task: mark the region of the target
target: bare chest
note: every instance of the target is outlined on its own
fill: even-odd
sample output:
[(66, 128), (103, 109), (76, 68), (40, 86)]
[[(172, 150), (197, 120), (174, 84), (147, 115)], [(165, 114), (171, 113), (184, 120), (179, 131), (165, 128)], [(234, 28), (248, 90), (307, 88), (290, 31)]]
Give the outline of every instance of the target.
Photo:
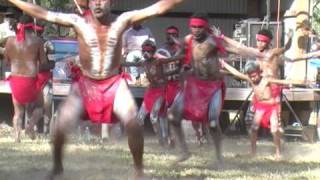
[(211, 43), (204, 41), (206, 42), (199, 43), (195, 42), (193, 43), (192, 52), (193, 60), (198, 61), (206, 60), (210, 55), (214, 49), (215, 48), (213, 48)]
[(258, 99), (259, 100), (269, 100), (271, 97), (271, 89), (266, 80), (261, 80), (261, 81), (258, 85), (254, 86), (254, 91), (255, 95)]
[(88, 25), (87, 23), (83, 23), (79, 25), (78, 30), (80, 33), (81, 40), (80, 49), (80, 61), (86, 61), (86, 65), (82, 67), (91, 75), (99, 77), (107, 76), (113, 69), (115, 64), (121, 60), (119, 58), (121, 54), (120, 48), (121, 50), (121, 44), (120, 37), (122, 32), (120, 27), (116, 26), (114, 23), (109, 26), (98, 26)]

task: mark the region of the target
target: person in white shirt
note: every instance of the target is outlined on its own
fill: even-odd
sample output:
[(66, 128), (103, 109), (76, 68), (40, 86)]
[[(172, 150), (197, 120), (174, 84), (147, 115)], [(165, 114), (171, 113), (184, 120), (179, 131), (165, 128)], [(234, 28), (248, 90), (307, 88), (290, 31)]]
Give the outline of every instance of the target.
[(19, 12), (13, 8), (8, 8), (7, 12), (4, 13), (4, 19), (3, 23), (0, 24), (0, 46), (3, 47), (7, 38), (11, 36), (15, 36), (15, 30), (10, 27), (15, 27), (14, 24), (17, 23), (17, 19), (19, 16)]
[[(155, 39), (151, 31), (148, 27), (144, 26), (140, 23), (136, 23), (126, 31), (125, 32), (123, 36), (123, 56), (126, 62), (135, 62), (143, 59), (141, 52), (141, 47), (143, 42), (148, 39), (153, 41), (155, 43)], [(129, 67), (125, 70), (130, 73), (133, 78), (133, 83), (135, 83), (135, 80), (139, 79), (141, 74), (143, 73), (143, 69), (139, 67)]]
[[(4, 14), (4, 18), (3, 23), (0, 24), (0, 60), (2, 60), (1, 59), (5, 52), (5, 48), (4, 47), (7, 39), (11, 36), (15, 36), (15, 30), (11, 28), (14, 27), (16, 27), (17, 20), (20, 15), (20, 12), (17, 10), (13, 8), (8, 8), (8, 9)], [(5, 78), (6, 75), (4, 74), (8, 74), (9, 68), (3, 64), (3, 62), (4, 61), (0, 61), (0, 78), (1, 79)]]

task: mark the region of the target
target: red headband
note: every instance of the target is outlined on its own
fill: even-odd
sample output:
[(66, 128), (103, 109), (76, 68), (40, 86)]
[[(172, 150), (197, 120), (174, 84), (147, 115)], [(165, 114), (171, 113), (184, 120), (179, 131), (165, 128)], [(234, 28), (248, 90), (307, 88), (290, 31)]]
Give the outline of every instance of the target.
[(43, 29), (42, 27), (35, 25), (32, 23), (25, 24), (19, 23), (18, 22), (17, 29), (17, 33), (16, 38), (18, 42), (23, 42), (25, 39), (25, 29), (31, 29), (37, 31), (42, 31)]
[(157, 49), (155, 47), (147, 45), (148, 46), (142, 46), (142, 50), (145, 51), (154, 51)]
[(167, 33), (171, 33), (174, 34), (174, 33), (178, 34), (178, 30), (173, 28), (170, 28), (166, 30)]
[(200, 18), (191, 18), (189, 22), (189, 25), (190, 27), (195, 26), (202, 26), (206, 28), (208, 28), (208, 21), (205, 20)]
[(256, 40), (262, 41), (263, 42), (270, 43), (271, 41), (271, 39), (267, 36), (261, 34), (257, 34), (256, 36)]

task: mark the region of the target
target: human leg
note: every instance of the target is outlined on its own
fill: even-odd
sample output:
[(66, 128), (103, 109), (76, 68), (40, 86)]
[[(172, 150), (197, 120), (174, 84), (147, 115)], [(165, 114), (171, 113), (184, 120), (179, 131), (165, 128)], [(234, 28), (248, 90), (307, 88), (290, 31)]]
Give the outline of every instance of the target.
[(202, 145), (203, 143), (202, 139), (202, 135), (201, 131), (202, 125), (200, 123), (196, 122), (192, 122), (192, 126), (195, 132), (196, 137), (197, 139), (197, 143), (198, 141), (199, 145)]
[(271, 128), (271, 132), (273, 136), (273, 139), (275, 147), (275, 158), (278, 159), (280, 158), (281, 154), (281, 130), (282, 132), (281, 125), (279, 115), (279, 111), (277, 110), (273, 110), (271, 115), (270, 122)]
[(162, 107), (163, 107), (163, 103), (164, 101), (163, 97), (159, 97), (155, 102), (152, 108), (150, 115), (150, 119), (153, 126), (154, 131), (157, 133), (159, 140), (159, 142), (162, 146), (167, 136), (167, 130), (165, 122), (163, 116), (162, 112), (160, 112)]
[(175, 138), (180, 151), (179, 158), (178, 156), (177, 162), (180, 162), (186, 160), (190, 157), (190, 153), (186, 142), (184, 133), (182, 128), (181, 123), (183, 116), (182, 117), (183, 107), (183, 93), (181, 92), (179, 93), (178, 93), (171, 107), (168, 109), (167, 118), (170, 124), (170, 128), (171, 128)]
[(24, 109), (25, 109), (23, 105), (19, 104), (18, 102), (14, 100), (14, 97), (13, 100), (14, 111), (13, 120), (13, 124), (15, 136), (15, 142), (16, 142), (20, 143), (21, 141), (21, 130), (22, 122), (24, 115)]
[(44, 110), (43, 107), (43, 96), (41, 92), (38, 97), (36, 101), (31, 103), (27, 106), (27, 116), (30, 117), (29, 120), (28, 124), (25, 129), (26, 134), (27, 134), (33, 141), (36, 137), (34, 129), (35, 126), (41, 118), (42, 117), (43, 117)]
[(214, 142), (215, 147), (216, 151), (216, 157), (218, 161), (222, 161), (221, 142), (222, 144), (222, 133), (219, 122), (219, 119), (222, 107), (222, 90), (220, 89), (216, 91), (211, 99), (209, 106), (209, 130)]
[(317, 130), (318, 140), (320, 143), (320, 115), (317, 119)]
[(137, 117), (139, 123), (142, 127), (144, 125), (144, 121), (148, 114), (148, 113), (147, 111), (144, 103), (143, 102), (139, 110)]
[(263, 112), (259, 110), (257, 110), (254, 115), (254, 119), (252, 123), (250, 133), (249, 131), (251, 146), (251, 155), (255, 156), (256, 154), (256, 143), (258, 136), (258, 132), (260, 125), (261, 120), (263, 115)]
[(66, 135), (71, 132), (69, 131), (76, 127), (76, 125), (80, 118), (80, 116), (83, 110), (82, 99), (80, 96), (80, 92), (79, 91), (78, 86), (74, 85), (71, 90), (70, 94), (68, 96), (60, 106), (58, 110), (58, 114), (54, 129), (53, 136), (53, 166), (52, 175), (54, 176), (59, 174), (62, 173), (63, 169), (63, 148), (66, 141)]
[(133, 97), (125, 81), (122, 80), (119, 85), (115, 98), (114, 103), (114, 113), (122, 123), (127, 131), (129, 148), (131, 152), (133, 158), (135, 171), (137, 177), (143, 176), (143, 159), (144, 143), (143, 132), (142, 128), (137, 119), (137, 107)]

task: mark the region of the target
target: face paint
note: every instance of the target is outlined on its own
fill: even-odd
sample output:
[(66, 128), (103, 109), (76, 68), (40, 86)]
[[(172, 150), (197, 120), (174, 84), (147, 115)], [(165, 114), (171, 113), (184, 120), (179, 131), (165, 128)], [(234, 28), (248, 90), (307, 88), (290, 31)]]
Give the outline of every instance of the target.
[(109, 15), (111, 11), (112, 0), (90, 0), (89, 3), (89, 7), (92, 13), (96, 18), (100, 18), (104, 16)]
[(206, 37), (206, 33), (208, 32), (208, 22), (205, 20), (198, 18), (191, 18), (189, 22), (189, 28), (190, 26), (191, 33), (193, 36), (195, 40), (200, 40)]

